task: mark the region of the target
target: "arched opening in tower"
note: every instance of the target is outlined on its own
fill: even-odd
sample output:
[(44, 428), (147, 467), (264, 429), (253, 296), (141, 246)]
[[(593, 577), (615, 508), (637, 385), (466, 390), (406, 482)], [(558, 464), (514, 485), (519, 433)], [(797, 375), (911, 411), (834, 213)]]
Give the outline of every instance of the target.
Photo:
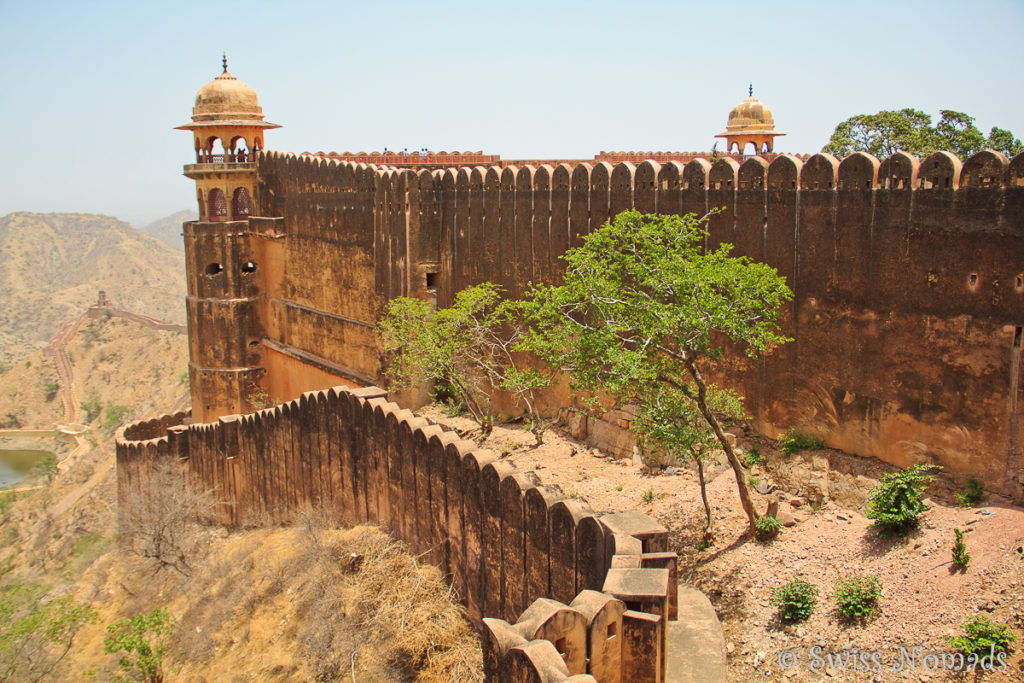
[(212, 137), (207, 140), (206, 146), (208, 157), (208, 161), (212, 163), (221, 163), (225, 162), (227, 158), (225, 154), (224, 146), (220, 138)]
[(226, 199), (223, 191), (216, 187), (208, 193), (208, 207), (207, 216), (209, 221), (220, 221), (225, 220), (227, 213), (227, 208)]
[(250, 156), (249, 147), (244, 137), (240, 136), (237, 136), (231, 140), (230, 153), (234, 161), (241, 163), (248, 161)]
[(232, 220), (244, 220), (248, 218), (251, 213), (252, 208), (250, 195), (245, 187), (239, 187), (234, 191), (232, 201)]

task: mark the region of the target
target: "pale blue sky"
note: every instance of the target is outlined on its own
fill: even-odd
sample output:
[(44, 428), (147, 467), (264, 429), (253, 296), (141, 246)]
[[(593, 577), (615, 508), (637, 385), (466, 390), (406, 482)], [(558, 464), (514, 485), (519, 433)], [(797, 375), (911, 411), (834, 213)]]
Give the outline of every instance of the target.
[(778, 151), (815, 152), (827, 141), (836, 123), (852, 115), (912, 106), (937, 117), (947, 107), (971, 114), (985, 133), (996, 124), (1024, 137), (1024, 91), (1018, 71), (1024, 62), (1024, 4), (1021, 0), (804, 2), (455, 2), (192, 2), (0, 0), (0, 126), (6, 139), (0, 181), (0, 216), (15, 210), (107, 213), (140, 225), (194, 204), (194, 189), (180, 170), (192, 157), (191, 135), (172, 128), (188, 121), (196, 90), (219, 73), (221, 53), (227, 51), (231, 73), (257, 90), (267, 119), (285, 127), (267, 133), (267, 148), (296, 152), (396, 149), (481, 150), (508, 158), (588, 158), (602, 150), (705, 151), (724, 128), (728, 110), (745, 97), (748, 81), (775, 114)]

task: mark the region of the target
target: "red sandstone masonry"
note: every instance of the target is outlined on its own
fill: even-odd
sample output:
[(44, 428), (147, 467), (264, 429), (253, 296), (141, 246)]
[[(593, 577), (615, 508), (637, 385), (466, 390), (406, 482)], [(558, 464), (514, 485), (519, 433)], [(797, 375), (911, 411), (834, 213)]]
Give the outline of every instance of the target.
[[(438, 214), (421, 214), (407, 226), (437, 236), (442, 254), (438, 305), (448, 305), (460, 288), (485, 280), (498, 282), (514, 297), (532, 282), (559, 280), (561, 252), (623, 208), (682, 213), (724, 209), (709, 220), (709, 248), (728, 241), (736, 253), (775, 266), (796, 293), (782, 320), (783, 332), (796, 339), (759, 362), (730, 358), (711, 376), (742, 391), (756, 427), (771, 436), (795, 424), (823, 435), (829, 445), (903, 465), (923, 456), (906, 444), (925, 444), (925, 457), (945, 465), (951, 474), (980, 476), (992, 488), (1020, 497), (1024, 408), (1008, 392), (1020, 383), (1013, 344), (1015, 330), (1024, 326), (1024, 274), (1015, 255), (1024, 250), (1024, 156), (1010, 161), (988, 150), (962, 163), (944, 151), (921, 161), (901, 152), (881, 162), (861, 152), (840, 161), (828, 155), (701, 159), (590, 164), (448, 169), (417, 191), (435, 196)], [(968, 361), (972, 356), (993, 359), (986, 367)], [(394, 216), (380, 219), (390, 233)], [(949, 351), (959, 344), (963, 357)]]
[[(281, 523), (308, 505), (324, 505), (352, 521), (375, 521), (445, 570), (478, 627), (485, 616), (516, 618), (537, 598), (545, 601), (527, 611), (526, 621), (534, 624), (524, 647), (495, 650), (516, 681), (583, 673), (592, 656), (583, 634), (595, 617), (569, 609), (564, 603), (588, 588), (602, 588), (612, 558), (606, 556), (611, 533), (582, 501), (565, 499), (558, 487), (541, 486), (535, 474), (520, 472), (497, 456), (384, 400), (382, 390), (337, 388), (307, 393), (292, 401), (254, 414), (226, 416), (212, 424), (186, 424), (185, 412), (127, 426), (117, 438), (118, 488), (120, 501), (144, 481), (152, 464), (166, 458), (181, 463), (191, 485), (215, 490), (219, 503), (213, 521), (236, 528), (263, 519)], [(668, 533), (650, 519), (610, 516), (621, 534), (638, 533), (626, 546), (662, 548)], [(565, 648), (561, 634), (567, 628), (573, 630), (570, 667), (561, 673), (556, 646)], [(617, 649), (600, 657), (617, 662), (623, 654)], [(650, 604), (668, 605), (670, 597), (666, 595)], [(672, 559), (658, 557), (658, 566)]]

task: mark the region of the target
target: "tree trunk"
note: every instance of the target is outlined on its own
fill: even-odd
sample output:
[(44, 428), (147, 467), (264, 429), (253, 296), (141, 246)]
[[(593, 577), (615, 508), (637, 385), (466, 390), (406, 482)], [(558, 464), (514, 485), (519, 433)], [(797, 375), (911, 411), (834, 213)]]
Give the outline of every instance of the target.
[(707, 385), (692, 359), (685, 360), (688, 369), (698, 388), (697, 399), (698, 408), (714, 432), (724, 451), (735, 476), (742, 507), (748, 518), (750, 533), (755, 533), (758, 514), (753, 504), (747, 487), (744, 469), (713, 412), (708, 407), (706, 399)]
[(712, 534), (712, 512), (706, 492), (706, 483), (704, 473), (703, 463), (700, 457), (695, 457), (698, 473), (701, 496), (705, 511), (706, 519), (704, 534), (704, 539), (707, 540), (711, 538)]

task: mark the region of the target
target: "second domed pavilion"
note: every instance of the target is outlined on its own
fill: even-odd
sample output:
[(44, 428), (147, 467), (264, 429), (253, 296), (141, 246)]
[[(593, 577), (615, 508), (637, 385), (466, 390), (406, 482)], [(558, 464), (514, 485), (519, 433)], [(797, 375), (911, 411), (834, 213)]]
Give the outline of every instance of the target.
[(735, 147), (737, 153), (743, 153), (748, 144), (754, 144), (756, 154), (773, 152), (774, 138), (786, 134), (775, 131), (772, 111), (752, 95), (752, 85), (749, 90), (749, 97), (730, 110), (726, 131), (714, 137), (727, 139), (727, 153), (732, 153)]

